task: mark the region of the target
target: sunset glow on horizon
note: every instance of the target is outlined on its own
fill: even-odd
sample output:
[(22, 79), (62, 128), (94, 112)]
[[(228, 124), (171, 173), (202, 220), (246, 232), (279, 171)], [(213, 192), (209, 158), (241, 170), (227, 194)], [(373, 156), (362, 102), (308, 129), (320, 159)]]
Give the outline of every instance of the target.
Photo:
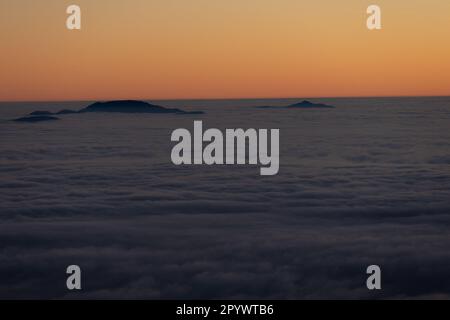
[[(376, 0), (372, 1), (348, 0), (344, 4), (334, 0), (303, 1), (299, 0), (169, 0), (159, 1), (137, 0), (124, 1), (116, 0), (103, 1), (93, 0), (62, 1), (2, 0), (0, 4), (1, 73), (0, 82), (0, 101), (147, 99), (278, 98), (289, 97), (412, 96), (450, 95), (450, 0)], [(82, 31), (70, 31), (65, 28), (66, 8), (72, 4), (80, 5), (82, 12)], [(378, 4), (382, 9), (383, 30), (369, 31), (366, 27), (366, 8), (371, 4)]]

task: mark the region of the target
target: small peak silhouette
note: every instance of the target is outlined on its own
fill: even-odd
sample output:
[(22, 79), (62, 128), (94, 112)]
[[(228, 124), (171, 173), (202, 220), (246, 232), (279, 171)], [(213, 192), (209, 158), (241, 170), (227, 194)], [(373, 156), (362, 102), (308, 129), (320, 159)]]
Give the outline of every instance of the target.
[(314, 103), (307, 100), (303, 100), (303, 101), (293, 104), (286, 106), (259, 106), (255, 108), (266, 109), (301, 109), (328, 108), (335, 108), (334, 106), (318, 103)]
[(334, 108), (334, 106), (318, 103), (313, 103), (307, 100), (303, 100), (302, 102), (297, 103), (287, 106), (289, 108)]
[(79, 113), (80, 112), (68, 109), (63, 109), (65, 110), (61, 110), (53, 114), (58, 115), (74, 114)]
[(32, 112), (28, 115), (33, 116), (40, 116), (47, 115), (51, 115), (54, 113), (47, 111), (35, 111), (33, 112)]
[(39, 122), (50, 121), (59, 120), (59, 118), (52, 116), (41, 115), (37, 115), (35, 116), (30, 116), (19, 118), (12, 121), (18, 122), (33, 123)]

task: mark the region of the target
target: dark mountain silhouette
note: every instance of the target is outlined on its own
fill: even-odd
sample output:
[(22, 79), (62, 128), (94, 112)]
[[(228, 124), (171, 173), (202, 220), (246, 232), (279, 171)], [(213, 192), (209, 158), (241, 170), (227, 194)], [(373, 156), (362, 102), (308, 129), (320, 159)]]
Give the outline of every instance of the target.
[(78, 111), (70, 110), (65, 109), (57, 112), (43, 111), (35, 111), (29, 114), (31, 116), (43, 116), (60, 115), (84, 113), (95, 112), (122, 113), (146, 113), (169, 114), (180, 114), (184, 115), (197, 114), (202, 114), (205, 112), (199, 111), (192, 111), (190, 112), (175, 108), (168, 108), (157, 105), (154, 105), (146, 102), (133, 100), (117, 100), (119, 101), (100, 102), (96, 102)]
[(67, 110), (62, 110), (57, 112), (43, 111), (35, 111), (30, 113), (29, 115), (32, 116), (46, 116), (57, 115), (72, 114), (79, 113), (79, 111), (69, 110), (65, 109)]
[(19, 118), (12, 121), (19, 122), (24, 122), (31, 123), (47, 121), (59, 120), (59, 118), (52, 116), (40, 115), (42, 116), (37, 115), (39, 116), (30, 116)]
[(268, 109), (297, 109), (295, 108), (302, 109), (306, 109), (325, 108), (335, 108), (334, 106), (318, 103), (313, 103), (309, 101), (305, 100), (304, 101), (286, 106), (259, 106), (255, 108)]
[(334, 108), (334, 106), (318, 103), (313, 103), (309, 101), (306, 100), (302, 101), (302, 102), (294, 104), (288, 106), (288, 108)]
[(51, 115), (54, 113), (48, 111), (35, 111), (31, 113), (28, 115), (33, 116), (49, 115)]
[(73, 114), (79, 113), (79, 111), (69, 110), (70, 109), (66, 109), (59, 111), (53, 114), (58, 115)]
[(108, 112), (131, 113), (184, 113), (186, 112), (179, 109), (173, 109), (147, 103), (142, 101), (128, 100), (121, 101), (97, 102), (79, 111), (80, 113), (89, 112)]

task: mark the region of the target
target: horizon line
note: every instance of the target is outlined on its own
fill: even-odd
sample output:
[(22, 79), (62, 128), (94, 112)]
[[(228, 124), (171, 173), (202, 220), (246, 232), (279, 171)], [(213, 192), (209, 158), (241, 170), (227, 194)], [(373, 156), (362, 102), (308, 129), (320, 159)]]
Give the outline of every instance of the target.
[(225, 98), (221, 97), (215, 98), (159, 98), (155, 99), (143, 98), (120, 98), (116, 99), (112, 98), (100, 99), (84, 99), (75, 100), (77, 99), (49, 100), (0, 100), (0, 103), (27, 103), (34, 102), (41, 103), (50, 102), (48, 103), (57, 102), (87, 102), (98, 101), (102, 102), (109, 101), (123, 101), (127, 100), (150, 101), (214, 101), (237, 100), (276, 100), (299, 99), (307, 100), (308, 99), (365, 99), (388, 98), (450, 98), (450, 94), (448, 95), (397, 95), (375, 96), (326, 96), (316, 97), (312, 96), (296, 97), (239, 97)]

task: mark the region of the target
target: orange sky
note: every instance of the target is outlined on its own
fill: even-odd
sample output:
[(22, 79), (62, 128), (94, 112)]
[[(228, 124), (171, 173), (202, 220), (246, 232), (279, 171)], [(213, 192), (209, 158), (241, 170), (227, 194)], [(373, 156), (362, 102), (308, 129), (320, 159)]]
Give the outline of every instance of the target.
[[(450, 1), (446, 0), (308, 0), (71, 0), (0, 0), (0, 101), (28, 100), (164, 99), (205, 98), (364, 96), (450, 95)], [(381, 5), (383, 15), (383, 31), (369, 31), (366, 27), (366, 7), (371, 4)], [(70, 31), (65, 28), (66, 6), (77, 3), (82, 8), (82, 31)]]

